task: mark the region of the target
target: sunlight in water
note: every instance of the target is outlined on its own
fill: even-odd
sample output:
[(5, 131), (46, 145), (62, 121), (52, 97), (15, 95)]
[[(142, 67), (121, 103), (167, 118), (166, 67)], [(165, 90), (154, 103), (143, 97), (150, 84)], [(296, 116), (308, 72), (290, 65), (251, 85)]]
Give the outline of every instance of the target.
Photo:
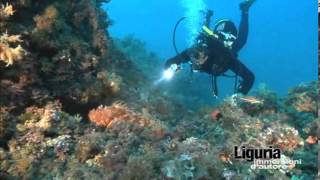
[(204, 12), (207, 8), (206, 4), (205, 4), (204, 0), (181, 0), (181, 2), (180, 2), (182, 6), (185, 10), (184, 16), (187, 17), (186, 22), (184, 23), (188, 32), (188, 35), (187, 42), (189, 46), (194, 42), (194, 40), (197, 36), (203, 22), (203, 10)]

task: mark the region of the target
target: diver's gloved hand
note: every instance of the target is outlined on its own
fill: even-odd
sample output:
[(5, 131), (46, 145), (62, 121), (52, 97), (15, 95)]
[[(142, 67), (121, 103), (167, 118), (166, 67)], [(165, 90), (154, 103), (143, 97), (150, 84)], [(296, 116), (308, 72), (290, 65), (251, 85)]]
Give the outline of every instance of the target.
[(237, 93), (240, 93), (244, 95), (247, 95), (249, 91), (249, 89), (243, 85), (243, 81), (242, 83), (241, 81), (237, 89)]
[(246, 13), (250, 10), (249, 9), (251, 6), (256, 0), (247, 0), (243, 1), (241, 4), (240, 2), (240, 7), (241, 11)]

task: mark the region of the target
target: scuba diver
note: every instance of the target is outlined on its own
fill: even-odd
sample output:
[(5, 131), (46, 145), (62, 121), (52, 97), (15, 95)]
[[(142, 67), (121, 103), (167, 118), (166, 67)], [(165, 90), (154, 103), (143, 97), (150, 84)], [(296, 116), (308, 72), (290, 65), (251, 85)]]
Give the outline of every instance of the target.
[[(234, 23), (228, 20), (222, 20), (217, 23), (213, 31), (209, 29), (210, 19), (213, 14), (212, 11), (208, 11), (205, 24), (203, 27), (203, 31), (196, 39), (196, 43), (176, 56), (166, 61), (165, 66), (166, 70), (164, 76), (171, 76), (181, 68), (181, 64), (189, 62), (191, 65), (192, 71), (198, 71), (207, 73), (212, 75), (212, 85), (214, 96), (218, 96), (217, 83), (217, 76), (231, 76), (223, 74), (228, 70), (230, 70), (235, 73), (236, 82), (235, 87), (235, 91), (238, 93), (247, 94), (253, 85), (255, 77), (253, 73), (237, 58), (239, 50), (245, 45), (248, 35), (248, 13), (249, 9), (255, 0), (247, 0), (239, 4), (242, 14), (239, 30), (239, 33)], [(237, 85), (238, 79), (239, 75), (241, 78), (239, 85)]]

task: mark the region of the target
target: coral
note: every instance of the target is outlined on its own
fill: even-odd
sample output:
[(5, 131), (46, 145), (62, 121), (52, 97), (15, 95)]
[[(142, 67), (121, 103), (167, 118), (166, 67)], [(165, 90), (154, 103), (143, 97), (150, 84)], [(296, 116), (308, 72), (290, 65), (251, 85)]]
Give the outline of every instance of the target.
[(286, 100), (285, 104), (297, 111), (299, 112), (312, 113), (316, 115), (318, 111), (317, 110), (317, 103), (316, 101), (318, 93), (317, 90), (317, 84), (315, 83), (312, 83), (308, 84), (302, 84), (297, 87), (293, 88), (289, 91), (288, 97)]
[(177, 147), (177, 148), (173, 149), (174, 153), (174, 156), (167, 160), (162, 163), (161, 170), (162, 174), (165, 178), (180, 179), (207, 179), (218, 178), (217, 174), (212, 175), (210, 171), (215, 171), (214, 168), (219, 166), (213, 162), (217, 162), (217, 157), (215, 157), (216, 152), (213, 149), (208, 141), (202, 140), (192, 137), (191, 137), (181, 142), (175, 142)]
[(14, 11), (13, 6), (7, 3), (8, 4), (4, 5), (2, 3), (0, 10), (0, 21), (6, 19), (14, 14), (15, 10)]
[(306, 96), (306, 95), (304, 92), (303, 94), (299, 94), (296, 98), (297, 98), (297, 103), (296, 101), (293, 105), (295, 109), (299, 112), (314, 112), (316, 111), (315, 106), (316, 108), (316, 102), (310, 97)]
[(118, 76), (114, 73), (113, 73), (109, 75), (105, 70), (104, 72), (100, 72), (97, 74), (97, 78), (101, 80), (107, 85), (110, 87), (111, 87), (112, 92), (116, 93), (117, 92), (120, 90), (120, 87), (119, 87), (121, 83), (121, 77)]
[(236, 172), (235, 172), (231, 170), (225, 169), (223, 172), (223, 173), (222, 177), (226, 179), (226, 180), (230, 180), (234, 178), (236, 176)]
[(166, 178), (181, 179), (194, 179), (195, 177), (194, 173), (195, 169), (195, 168), (193, 165), (192, 158), (186, 155), (181, 155), (180, 158), (179, 158), (175, 160), (171, 160), (165, 163), (163, 169), (162, 167), (162, 172)]
[(34, 17), (34, 21), (36, 22), (36, 26), (37, 30), (44, 30), (50, 32), (54, 31), (53, 30), (53, 26), (59, 14), (57, 9), (53, 6), (48, 6), (45, 10), (43, 14), (44, 15), (38, 15)]
[[(304, 116), (293, 108), (286, 111), (284, 111), (285, 107), (281, 105), (284, 101), (280, 101), (270, 94), (268, 93), (261, 93), (265, 95), (257, 95), (257, 98), (264, 100), (264, 103), (259, 106), (250, 103), (242, 101), (238, 96), (228, 98), (216, 108), (221, 112), (221, 119), (217, 122), (213, 122), (217, 125), (211, 130), (209, 125), (207, 128), (209, 132), (205, 137), (209, 138), (211, 142), (215, 144), (216, 150), (220, 151), (219, 154), (220, 163), (237, 168), (246, 166), (247, 163), (237, 164), (240, 163), (232, 158), (233, 146), (242, 146), (258, 148), (265, 148), (270, 146), (280, 148), (283, 156), (286, 156), (290, 159), (297, 159), (292, 157), (296, 152), (308, 147), (304, 142), (304, 139), (308, 139), (306, 135), (314, 134), (315, 130), (310, 130), (315, 126), (312, 122), (316, 119), (312, 115)], [(285, 173), (296, 173), (296, 169), (300, 169), (298, 166), (291, 169), (282, 169), (269, 172), (268, 176), (281, 177), (285, 176)], [(251, 173), (239, 174), (233, 171), (232, 176), (239, 177), (258, 177)], [(297, 121), (293, 118), (300, 118), (302, 127), (296, 126)], [(211, 111), (207, 109), (205, 112), (209, 115)], [(310, 142), (313, 142), (313, 139), (309, 138)], [(275, 109), (270, 112), (269, 109)], [(218, 171), (221, 172), (220, 167)], [(202, 121), (205, 119), (203, 116)]]
[(103, 148), (106, 143), (105, 144), (105, 140), (106, 138), (104, 134), (98, 133), (93, 132), (80, 138), (75, 148), (76, 150), (76, 154), (75, 152), (77, 159), (81, 162), (85, 162), (89, 159), (95, 157)]
[(56, 137), (58, 138), (51, 139), (46, 142), (46, 145), (49, 147), (53, 147), (54, 149), (54, 151), (58, 159), (63, 161), (67, 159), (67, 154), (71, 151), (72, 145), (72, 140), (70, 135), (64, 135), (60, 136)]
[(209, 169), (214, 167), (214, 166), (212, 162), (213, 158), (210, 162), (207, 158), (211, 158), (213, 157), (206, 155), (205, 155), (199, 158), (195, 159), (190, 156), (187, 154), (179, 154), (181, 155), (175, 158), (175, 159), (164, 162), (161, 169), (162, 174), (165, 178), (174, 179), (202, 179), (200, 178), (207, 179), (212, 179), (213, 177), (217, 177), (217, 175), (211, 176), (209, 172)]
[(10, 66), (11, 65), (16, 61), (22, 60), (26, 52), (21, 46), (20, 44), (15, 47), (11, 47), (10, 44), (15, 43), (20, 43), (23, 41), (20, 39), (20, 35), (9, 35), (6, 33), (5, 33), (0, 36), (0, 61), (2, 61), (6, 63), (6, 66)]
[(121, 177), (119, 178), (120, 180), (135, 179), (150, 179), (155, 178), (155, 174), (156, 174), (155, 170), (153, 168), (153, 159), (149, 159), (143, 156), (141, 157), (130, 156), (129, 158), (123, 173), (121, 173)]
[(7, 140), (8, 142), (13, 135), (15, 130), (16, 121), (16, 119), (9, 111), (9, 109), (5, 108), (0, 106), (0, 147), (6, 147)]
[(161, 67), (162, 63), (160, 59), (157, 55), (153, 53), (148, 51), (146, 47), (146, 43), (136, 38), (132, 35), (130, 35), (120, 39), (115, 38), (113, 41), (114, 45), (126, 55), (137, 67), (137, 68), (150, 78), (153, 80), (156, 80), (160, 73), (161, 68), (153, 68), (156, 67)]
[[(313, 161), (315, 148), (313, 144), (304, 144), (303, 141), (316, 134), (315, 124), (310, 123), (302, 129), (293, 128), (287, 123), (291, 121), (290, 114), (275, 112), (271, 114), (258, 113), (259, 116), (249, 115), (239, 104), (234, 97), (228, 99), (216, 108), (222, 113), (219, 121), (212, 121), (211, 116), (212, 108), (204, 108), (197, 112), (189, 112), (177, 125), (176, 129), (167, 128), (165, 124), (153, 118), (153, 114), (149, 112), (149, 108), (143, 107), (141, 114), (122, 103), (115, 103), (111, 105), (94, 109), (89, 113), (90, 120), (98, 126), (87, 123), (80, 123), (82, 118), (78, 115), (72, 116), (62, 112), (58, 102), (50, 103), (42, 107), (31, 106), (20, 116), (21, 126), (16, 126), (19, 130), (9, 144), (10, 151), (2, 165), (10, 175), (18, 177), (65, 177), (77, 176), (86, 177), (90, 175), (98, 179), (140, 179), (145, 177), (149, 179), (158, 178), (168, 179), (172, 178), (179, 179), (187, 178), (199, 179), (240, 178), (281, 177), (286, 178), (286, 174), (292, 174), (302, 176), (299, 172), (300, 166), (266, 172), (266, 174), (256, 170), (246, 171), (249, 167), (249, 163), (235, 160), (231, 154), (234, 146), (245, 145), (249, 147), (265, 147), (272, 146), (281, 148), (284, 156), (289, 159), (304, 158), (305, 163), (302, 168), (312, 167), (306, 174), (312, 174), (315, 166)], [(310, 148), (313, 152), (309, 155), (303, 154), (309, 152)], [(58, 131), (52, 131), (53, 127), (57, 127)], [(303, 138), (300, 132), (308, 135)], [(194, 137), (188, 136), (194, 133)], [(36, 165), (40, 165), (36, 168), (32, 168)], [(56, 133), (46, 133), (47, 131)], [(178, 130), (180, 135), (176, 134)]]
[(4, 110), (6, 109), (0, 108), (0, 139), (4, 138), (6, 133), (7, 125), (7, 121), (8, 117), (7, 119), (8, 113)]
[(52, 127), (52, 123), (51, 125), (50, 121), (55, 121), (59, 120), (59, 112), (58, 114), (59, 107), (54, 107), (50, 104), (46, 107), (45, 108), (43, 114), (40, 120), (36, 126), (41, 129), (46, 130)]
[[(220, 108), (222, 113), (221, 124), (225, 131), (226, 135), (230, 138), (227, 143), (227, 147), (232, 147), (237, 145), (242, 144), (246, 145), (250, 147), (266, 147), (270, 146), (277, 147), (283, 150), (283, 151), (292, 152), (299, 147), (303, 145), (303, 141), (300, 136), (298, 130), (295, 129), (284, 123), (289, 118), (285, 115), (280, 115), (273, 117), (277, 120), (273, 121), (270, 117), (262, 119), (254, 117), (248, 117), (242, 109), (236, 104), (232, 105), (232, 101), (226, 101)], [(284, 122), (279, 122), (281, 118)], [(229, 152), (233, 151), (230, 148)]]
[[(0, 37), (0, 61), (2, 61), (7, 65), (5, 66), (9, 66), (11, 65), (16, 61), (22, 60), (26, 52), (19, 43), (23, 42), (20, 37), (20, 35), (10, 35), (6, 32), (7, 33), (3, 33)], [(7, 3), (6, 5), (2, 5), (0, 9), (0, 21), (4, 20), (13, 15), (15, 11), (13, 8), (13, 6)]]
[(129, 158), (127, 164), (120, 177), (122, 179), (141, 179), (141, 175), (143, 175), (148, 179), (153, 179), (161, 177), (160, 172), (161, 174), (161, 167), (163, 162), (171, 156), (169, 155), (164, 153), (159, 149), (150, 145), (151, 144), (146, 144), (142, 146), (141, 147), (141, 154), (137, 154), (129, 156)]
[(255, 138), (249, 138), (247, 142), (243, 143), (250, 146), (255, 147), (266, 147), (271, 146), (279, 148), (283, 151), (286, 152), (293, 152), (299, 147), (304, 145), (304, 143), (299, 134), (297, 130), (293, 128), (286, 125), (282, 125), (278, 123), (272, 123), (266, 126), (270, 126), (268, 127), (264, 130)]
[(94, 179), (99, 180), (108, 179), (108, 177), (105, 172), (101, 169), (94, 167), (88, 167), (82, 164), (76, 164), (73, 166), (68, 168), (61, 177), (61, 179), (75, 180), (82, 179)]
[(148, 136), (150, 136), (152, 138), (157, 139), (161, 139), (165, 137), (168, 133), (169, 131), (167, 127), (167, 125), (166, 125), (162, 122), (158, 120), (156, 121), (154, 121), (153, 125), (147, 130), (149, 130), (148, 132)]
[(202, 156), (208, 155), (211, 151), (212, 153), (212, 148), (209, 142), (192, 137), (191, 137), (189, 138), (188, 138), (181, 143), (179, 147), (181, 153), (182, 151), (184, 155), (185, 154), (186, 154), (191, 157), (189, 158), (195, 158), (193, 159), (199, 158)]
[(20, 140), (12, 139), (9, 142), (9, 151), (11, 154), (11, 161), (13, 162), (11, 166), (8, 170), (9, 173), (15, 176), (21, 176), (27, 173), (27, 171), (31, 170), (32, 168), (32, 164), (37, 160), (42, 158), (40, 157), (43, 157), (45, 151), (44, 150), (41, 146), (41, 142), (43, 141), (43, 136), (39, 133), (30, 133), (26, 135)]
[(61, 113), (60, 115), (61, 108), (61, 104), (58, 101), (54, 102), (49, 102), (44, 108), (32, 107), (27, 108), (25, 113), (19, 116), (22, 122), (26, 129), (36, 129), (42, 131), (51, 131), (49, 130), (55, 128), (54, 125), (55, 123), (61, 120)]
[(127, 145), (122, 145), (120, 142), (112, 141), (106, 146), (106, 149), (103, 156), (100, 156), (98, 160), (99, 164), (108, 171), (111, 172), (118, 172), (122, 171), (126, 164), (128, 159), (128, 153), (129, 149)]

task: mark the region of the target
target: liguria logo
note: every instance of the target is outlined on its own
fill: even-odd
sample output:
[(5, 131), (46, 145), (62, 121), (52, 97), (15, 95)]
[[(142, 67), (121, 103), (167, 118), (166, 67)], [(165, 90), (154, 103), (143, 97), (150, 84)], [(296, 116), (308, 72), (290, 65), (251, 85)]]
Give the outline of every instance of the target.
[(247, 162), (251, 162), (257, 159), (280, 159), (281, 157), (281, 150), (278, 148), (274, 148), (271, 146), (270, 146), (267, 148), (248, 148), (244, 146), (241, 146), (240, 148), (237, 146), (235, 146), (234, 149), (234, 158), (237, 159), (243, 159), (249, 161)]

